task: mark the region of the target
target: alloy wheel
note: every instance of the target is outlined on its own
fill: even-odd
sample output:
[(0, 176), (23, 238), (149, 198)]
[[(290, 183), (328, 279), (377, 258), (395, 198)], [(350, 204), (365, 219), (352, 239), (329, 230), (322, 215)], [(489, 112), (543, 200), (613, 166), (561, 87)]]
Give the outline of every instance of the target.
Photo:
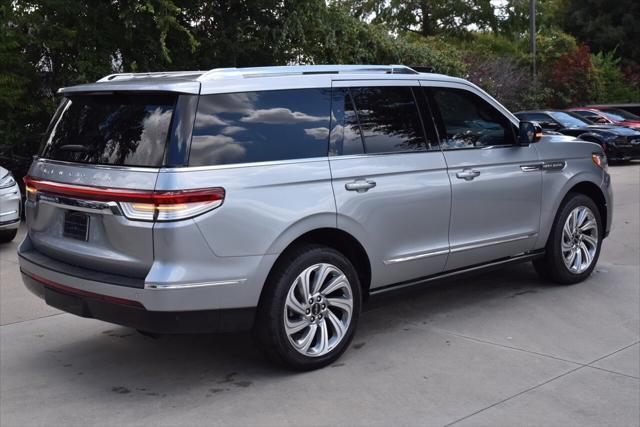
[(347, 333), (353, 317), (353, 294), (350, 283), (346, 276), (340, 269), (333, 265), (325, 263), (319, 263), (308, 267), (296, 277), (288, 292), (284, 308), (284, 328), (289, 341), (298, 352), (309, 357), (317, 357), (325, 355), (334, 349), (343, 339)]
[(571, 211), (566, 220), (563, 229), (561, 245), (562, 256), (566, 267), (574, 274), (580, 274), (587, 270), (591, 265), (594, 259), (598, 246), (599, 241), (598, 226), (595, 216), (589, 207), (579, 206)]

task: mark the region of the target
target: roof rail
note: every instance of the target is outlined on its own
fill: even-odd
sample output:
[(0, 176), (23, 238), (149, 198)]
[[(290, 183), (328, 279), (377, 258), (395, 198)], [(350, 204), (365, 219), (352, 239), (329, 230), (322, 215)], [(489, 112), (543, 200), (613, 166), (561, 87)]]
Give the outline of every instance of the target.
[(104, 82), (124, 79), (147, 78), (172, 77), (195, 77), (201, 75), (206, 72), (202, 71), (165, 71), (163, 72), (157, 72), (135, 73), (116, 73), (108, 75), (98, 80), (98, 82)]
[(420, 73), (435, 73), (435, 68), (431, 66), (411, 66), (412, 69)]
[(325, 74), (354, 73), (374, 73), (397, 74), (418, 74), (418, 72), (409, 67), (402, 65), (305, 65), (303, 66), (285, 66), (263, 67), (239, 68), (219, 68), (208, 71), (199, 76), (199, 81), (233, 78), (270, 77), (298, 75)]

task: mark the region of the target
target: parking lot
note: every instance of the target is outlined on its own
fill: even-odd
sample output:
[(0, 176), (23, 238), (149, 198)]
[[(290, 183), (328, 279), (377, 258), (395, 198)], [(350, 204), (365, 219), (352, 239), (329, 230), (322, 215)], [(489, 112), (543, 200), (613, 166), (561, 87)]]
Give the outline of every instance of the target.
[(15, 243), (0, 246), (0, 425), (372, 425), (640, 425), (640, 163), (610, 167), (615, 193), (614, 223), (593, 276), (584, 283), (566, 287), (548, 285), (537, 277), (530, 264), (512, 266), (473, 278), (438, 284), (367, 303), (353, 345), (336, 364), (313, 373), (294, 373), (278, 369), (263, 360), (247, 335), (145, 337), (133, 330), (61, 313), (48, 307), (23, 287), (18, 270)]

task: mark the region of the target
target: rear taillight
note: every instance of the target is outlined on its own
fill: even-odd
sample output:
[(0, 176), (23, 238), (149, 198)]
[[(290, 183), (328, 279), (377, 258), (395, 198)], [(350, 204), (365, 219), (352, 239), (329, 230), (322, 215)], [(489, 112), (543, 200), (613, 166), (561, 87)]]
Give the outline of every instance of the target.
[(81, 186), (34, 179), (27, 175), (24, 179), (28, 198), (34, 201), (38, 192), (96, 201), (111, 202), (117, 202), (123, 214), (129, 219), (149, 221), (170, 221), (190, 218), (219, 207), (223, 203), (225, 196), (225, 190), (220, 187), (201, 189), (170, 191), (154, 191), (121, 189)]

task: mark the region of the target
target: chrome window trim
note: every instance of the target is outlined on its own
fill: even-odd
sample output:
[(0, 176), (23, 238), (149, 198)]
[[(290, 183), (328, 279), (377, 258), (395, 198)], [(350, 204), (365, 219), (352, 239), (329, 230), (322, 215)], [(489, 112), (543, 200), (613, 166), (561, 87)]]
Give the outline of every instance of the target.
[(413, 79), (399, 79), (391, 78), (382, 80), (378, 78), (376, 79), (359, 79), (337, 80), (332, 80), (332, 88), (337, 88), (371, 87), (391, 87), (395, 86), (410, 87), (420, 87), (419, 81), (414, 74)]
[(136, 172), (143, 172), (156, 173), (161, 169), (157, 167), (124, 166), (114, 165), (105, 165), (99, 164), (85, 163), (73, 162), (49, 159), (38, 157), (34, 157), (34, 163), (37, 162), (46, 164), (67, 166), (87, 168), (93, 169), (110, 170), (116, 170)]
[(325, 156), (321, 157), (317, 157), (296, 159), (277, 160), (258, 162), (253, 162), (237, 163), (217, 165), (199, 166), (164, 167), (159, 169), (159, 173), (186, 172), (191, 172), (212, 170), (242, 168), (250, 167), (273, 166), (302, 163), (325, 162), (329, 161), (329, 156)]
[(494, 98), (476, 86), (468, 82), (462, 80), (458, 81), (450, 81), (436, 80), (418, 79), (421, 86), (426, 88), (433, 87), (439, 87), (456, 89), (465, 90), (478, 96), (495, 108), (508, 119), (518, 128), (520, 120)]

